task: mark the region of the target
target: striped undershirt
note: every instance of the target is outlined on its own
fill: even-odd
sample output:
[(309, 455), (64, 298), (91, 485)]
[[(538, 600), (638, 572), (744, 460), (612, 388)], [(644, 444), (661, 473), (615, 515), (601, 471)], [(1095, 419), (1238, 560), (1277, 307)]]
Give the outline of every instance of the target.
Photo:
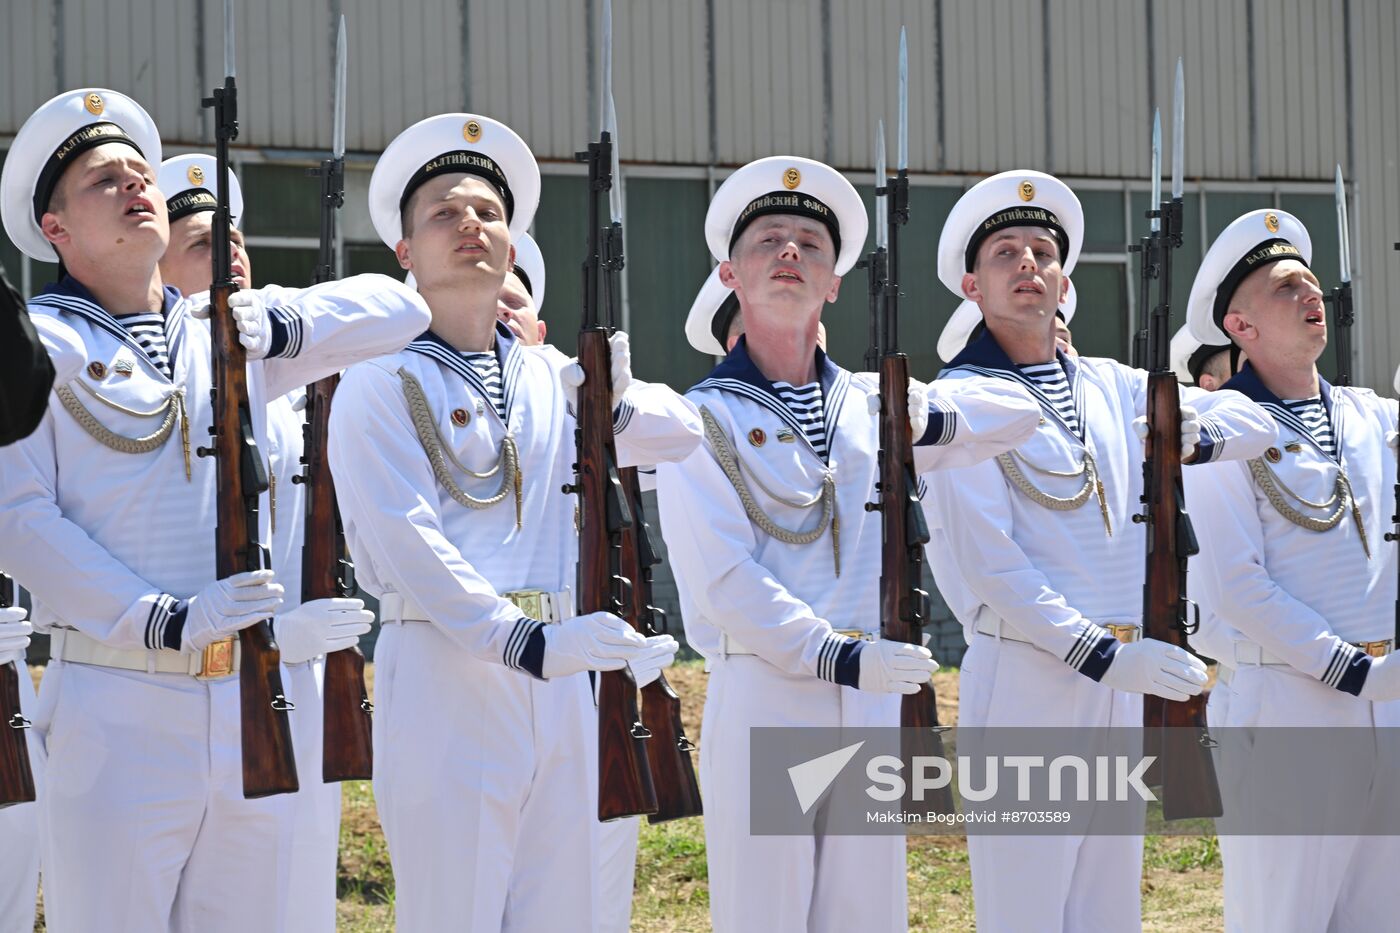
[(828, 456), (828, 442), (825, 428), (824, 401), (820, 382), (814, 382), (798, 387), (786, 382), (773, 383), (775, 391), (802, 427), (807, 440), (818, 455), (825, 461)]
[(506, 418), (506, 411), (501, 370), (497, 356), (493, 351), (465, 353), (462, 355), (480, 377), (493, 407), (503, 423)]
[(1037, 385), (1076, 436), (1081, 436), (1081, 430), (1075, 410), (1070, 386), (1063, 368), (1058, 359), (1044, 363), (1024, 365), (1018, 367), (1023, 374)]
[(163, 312), (145, 312), (116, 318), (140, 346), (154, 365), (168, 378), (172, 377), (169, 356), (169, 349)]
[(1283, 404), (1299, 418), (1307, 428), (1318, 446), (1331, 457), (1335, 459), (1337, 455), (1334, 434), (1320, 396), (1310, 398), (1297, 400), (1283, 400)]

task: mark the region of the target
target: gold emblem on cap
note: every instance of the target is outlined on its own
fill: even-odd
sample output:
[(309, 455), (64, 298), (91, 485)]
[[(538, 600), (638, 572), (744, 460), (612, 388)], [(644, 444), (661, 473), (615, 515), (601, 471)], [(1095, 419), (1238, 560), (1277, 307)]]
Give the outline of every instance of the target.
[(202, 169), (198, 164), (189, 166), (187, 173), (187, 177), (189, 182), (194, 185), (199, 186), (204, 184), (205, 177)]
[(1023, 201), (1028, 202), (1034, 198), (1035, 194), (1035, 188), (1033, 183), (1029, 180), (1024, 180), (1018, 187), (1018, 195)]
[(1275, 447), (1270, 447), (1265, 451), (1265, 456), (1268, 461), (1276, 464), (1280, 462), (1282, 458), (1282, 455), (1279, 449)]
[(98, 361), (94, 361), (88, 365), (88, 373), (94, 379), (100, 380), (104, 378), (106, 374), (106, 368), (102, 362)]
[(801, 174), (797, 167), (789, 167), (784, 172), (782, 178), (783, 184), (787, 189), (792, 190), (796, 189), (801, 184)]
[(766, 441), (766, 433), (760, 428), (755, 427), (748, 434), (748, 439), (752, 446), (757, 447), (763, 446)]
[(457, 408), (452, 413), (452, 419), (455, 424), (460, 427), (466, 426), (470, 419), (470, 414), (465, 408)]
[(463, 126), (463, 136), (468, 142), (475, 143), (479, 141), (482, 135), (482, 128), (478, 121), (474, 120), (470, 120)]
[(84, 100), (85, 108), (89, 113), (95, 116), (101, 115), (105, 108), (105, 104), (99, 93), (91, 92), (86, 95)]
[(1267, 229), (1272, 233), (1277, 233), (1280, 226), (1278, 215), (1272, 212), (1268, 212), (1264, 218), (1264, 222)]

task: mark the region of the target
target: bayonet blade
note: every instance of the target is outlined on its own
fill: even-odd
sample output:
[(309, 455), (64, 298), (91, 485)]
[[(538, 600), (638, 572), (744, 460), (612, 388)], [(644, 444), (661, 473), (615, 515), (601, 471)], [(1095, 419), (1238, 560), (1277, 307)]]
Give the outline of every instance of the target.
[(225, 73), (227, 77), (236, 77), (235, 48), (234, 0), (224, 0), (223, 6), (224, 14), (224, 47)]
[(903, 171), (908, 169), (908, 66), (906, 32), (905, 27), (901, 26), (899, 46), (898, 69), (898, 116), (897, 139), (897, 170)]
[(1173, 109), (1173, 153), (1171, 195), (1174, 200), (1180, 199), (1183, 193), (1184, 173), (1184, 72), (1182, 59), (1178, 58), (1175, 80)]
[(887, 248), (888, 226), (888, 193), (882, 194), (880, 190), (888, 184), (883, 120), (878, 120), (875, 143), (876, 196), (875, 201), (875, 240), (877, 249)]
[(338, 160), (343, 159), (345, 151), (347, 71), (347, 37), (345, 16), (342, 14), (339, 20), (335, 64), (335, 89), (333, 131), (333, 157)]
[[(1159, 209), (1161, 200), (1161, 135), (1160, 110), (1154, 110), (1151, 151), (1151, 195), (1149, 209), (1155, 211)], [(1154, 233), (1160, 231), (1160, 217), (1152, 217), (1150, 230)]]
[(623, 210), (619, 147), (617, 132), (615, 105), (610, 93), (607, 102), (604, 126), (611, 138), (611, 166), (612, 178), (609, 193), (609, 199), (611, 218), (614, 223), (621, 224), (623, 220)]
[(608, 112), (612, 98), (612, 60), (613, 26), (611, 0), (604, 0), (602, 14), (602, 84), (599, 102), (600, 128), (608, 130)]
[(1348, 217), (1344, 184), (1341, 166), (1337, 163), (1335, 179), (1335, 199), (1338, 225), (1341, 279), (1343, 283), (1350, 283), (1351, 276)]

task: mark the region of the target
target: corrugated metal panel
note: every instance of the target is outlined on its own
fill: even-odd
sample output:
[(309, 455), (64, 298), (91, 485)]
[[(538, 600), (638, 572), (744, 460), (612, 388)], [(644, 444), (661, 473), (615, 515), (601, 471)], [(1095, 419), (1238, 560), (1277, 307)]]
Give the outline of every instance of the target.
[(621, 156), (626, 161), (701, 164), (708, 162), (710, 149), (707, 102), (706, 14), (704, 2), (662, 4), (619, 0), (614, 3), (616, 34), (614, 92), (622, 141)]
[(784, 154), (823, 158), (824, 149), (821, 5), (817, 0), (771, 0), (762, 4), (743, 0), (716, 0), (716, 55), (719, 162), (726, 164), (740, 164), (762, 156)]
[(1259, 174), (1267, 178), (1324, 178), (1330, 176), (1336, 163), (1345, 160), (1345, 67), (1342, 0), (1278, 0), (1256, 10), (1256, 91), (1258, 104)]
[[(1169, 131), (1172, 91), (1177, 57), (1183, 57), (1186, 80), (1186, 178), (1244, 179), (1252, 177), (1245, 0), (1182, 0), (1176, 3), (1154, 3), (1155, 27), (1154, 55), (1156, 99), (1163, 112), (1165, 144), (1170, 152)], [(1139, 176), (1146, 173), (1140, 170), (1128, 174)]]
[(0, 67), (4, 90), (0, 95), (0, 131), (14, 133), (37, 106), (59, 91), (55, 84), (55, 71), (51, 55), (55, 45), (53, 31), (53, 0), (26, 2), (11, 4), (4, 14), (4, 30), (0, 37), (0, 52), (3, 56)]

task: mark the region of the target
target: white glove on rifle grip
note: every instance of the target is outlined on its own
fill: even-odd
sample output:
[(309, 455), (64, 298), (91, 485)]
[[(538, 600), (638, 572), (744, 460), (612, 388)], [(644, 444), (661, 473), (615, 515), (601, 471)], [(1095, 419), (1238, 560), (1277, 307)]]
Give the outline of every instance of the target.
[(863, 644), (858, 657), (859, 668), (858, 689), (874, 692), (911, 695), (918, 692), (922, 685), (929, 682), (938, 665), (928, 648), (898, 641), (882, 640)]
[[(271, 348), (272, 330), (269, 323), (267, 305), (257, 290), (236, 290), (229, 298), (230, 310), (239, 333), (238, 339), (245, 349), (249, 360), (262, 359)], [(194, 308), (192, 315), (200, 320), (209, 318), (212, 311), (212, 304), (202, 303)]]
[(647, 640), (623, 620), (610, 613), (600, 611), (568, 619), (558, 624), (550, 624), (543, 627), (545, 646), (541, 671), (545, 679), (567, 676), (587, 670), (620, 670), (630, 661), (640, 659), (646, 652)]
[(679, 649), (679, 644), (671, 635), (662, 635), (646, 637), (646, 646), (638, 657), (628, 661), (627, 666), (631, 671), (638, 688), (645, 687), (659, 678), (663, 670), (671, 666)]
[(374, 620), (374, 613), (364, 608), (364, 602), (357, 598), (330, 598), (309, 601), (275, 618), (274, 631), (282, 662), (290, 665), (309, 661), (318, 656), (355, 646), (361, 636), (369, 632)]
[(211, 583), (189, 600), (182, 638), (182, 650), (198, 651), (262, 620), (271, 618), (283, 600), (284, 589), (276, 580), (275, 570), (265, 569), (241, 573)]
[[(1195, 452), (1201, 438), (1201, 424), (1197, 410), (1188, 405), (1180, 405), (1180, 433), (1181, 457), (1185, 459), (1190, 458)], [(1132, 422), (1133, 429), (1140, 441), (1146, 442), (1148, 429), (1146, 416), (1140, 416)]]
[[(610, 372), (612, 383), (611, 406), (614, 410), (621, 402), (627, 388), (631, 382), (630, 343), (627, 334), (621, 331), (615, 331), (609, 339), (610, 353)], [(585, 382), (585, 372), (576, 358), (560, 372), (560, 378), (568, 403), (576, 412), (578, 407), (578, 388)]]
[(33, 627), (31, 622), (27, 621), (27, 611), (22, 607), (17, 606), (0, 609), (0, 665), (21, 661), (24, 657), (31, 638)]
[(1139, 641), (1120, 645), (1107, 669), (1101, 679), (1102, 683), (1114, 689), (1132, 693), (1157, 695), (1173, 701), (1182, 701), (1201, 693), (1208, 679), (1205, 664), (1182, 648), (1154, 639), (1144, 639)]
[[(929, 420), (929, 400), (928, 385), (911, 378), (908, 381), (907, 406), (911, 430), (911, 440), (916, 443), (927, 431)], [(868, 413), (877, 417), (881, 410), (881, 400), (878, 392), (867, 396)]]

